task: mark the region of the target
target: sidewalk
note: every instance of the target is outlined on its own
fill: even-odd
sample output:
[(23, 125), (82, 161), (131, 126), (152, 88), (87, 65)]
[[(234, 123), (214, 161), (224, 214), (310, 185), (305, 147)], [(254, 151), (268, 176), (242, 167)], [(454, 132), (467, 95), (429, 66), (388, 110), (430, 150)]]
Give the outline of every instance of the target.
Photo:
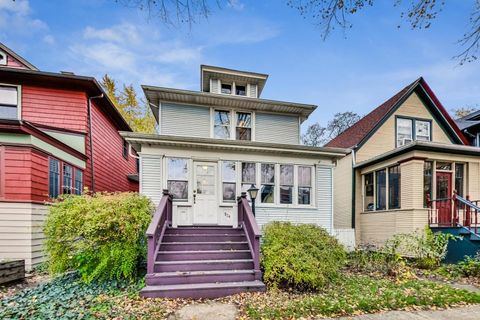
[(345, 317), (337, 318), (334, 320), (350, 320), (348, 319), (357, 320), (455, 320), (459, 319), (464, 320), (476, 320), (480, 319), (480, 305), (476, 305), (472, 306), (469, 306), (445, 310), (433, 311), (392, 311), (376, 314), (369, 314), (352, 317)]

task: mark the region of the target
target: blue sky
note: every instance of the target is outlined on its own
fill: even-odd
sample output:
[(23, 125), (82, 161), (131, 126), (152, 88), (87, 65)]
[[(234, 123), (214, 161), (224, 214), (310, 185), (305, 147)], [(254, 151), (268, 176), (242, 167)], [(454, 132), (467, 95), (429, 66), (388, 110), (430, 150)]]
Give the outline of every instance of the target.
[(421, 76), (425, 78), (447, 109), (463, 106), (473, 106), (480, 103), (480, 62), (460, 66), (451, 58), (461, 50), (456, 42), (467, 29), (469, 15), (474, 1), (454, 0), (449, 2), (429, 30), (412, 30), (400, 20), (400, 8), (394, 8), (391, 1), (382, 1), (360, 13), (352, 19), (353, 28), (344, 35), (341, 31), (334, 32), (325, 42), (321, 37), (321, 32), (311, 19), (304, 19), (283, 0), (236, 0), (233, 5), (214, 11), (209, 19), (193, 26), (193, 29), (167, 27), (157, 20), (149, 20), (144, 12), (124, 7), (113, 0), (65, 0), (59, 1), (29, 0), (0, 0), (0, 40), (42, 70), (56, 72), (63, 70), (101, 78), (106, 72), (119, 82), (135, 85), (145, 84), (199, 90), (199, 65), (203, 63), (244, 70), (268, 73), (270, 77), (263, 93), (263, 98), (317, 104), (318, 108), (306, 123), (319, 122), (324, 125), (336, 112), (351, 111), (364, 115), (409, 83)]

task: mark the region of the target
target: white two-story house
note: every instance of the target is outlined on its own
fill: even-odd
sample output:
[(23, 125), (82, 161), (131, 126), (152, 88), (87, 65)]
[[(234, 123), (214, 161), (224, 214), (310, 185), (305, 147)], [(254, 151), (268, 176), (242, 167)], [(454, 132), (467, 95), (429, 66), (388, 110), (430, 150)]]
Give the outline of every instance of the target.
[[(214, 297), (249, 290), (262, 290), (258, 248), (261, 226), (272, 221), (285, 221), (315, 224), (333, 232), (333, 173), (335, 162), (347, 154), (346, 149), (309, 147), (300, 144), (300, 126), (315, 109), (315, 105), (270, 100), (260, 98), (268, 77), (263, 74), (202, 65), (200, 91), (195, 91), (149, 86), (142, 87), (158, 123), (158, 134), (121, 133), (140, 155), (140, 192), (151, 198), (158, 207), (149, 230), (149, 259), (146, 280), (147, 287), (141, 293), (148, 297)], [(239, 196), (253, 186), (259, 189), (255, 202), (254, 218), (247, 198)]]

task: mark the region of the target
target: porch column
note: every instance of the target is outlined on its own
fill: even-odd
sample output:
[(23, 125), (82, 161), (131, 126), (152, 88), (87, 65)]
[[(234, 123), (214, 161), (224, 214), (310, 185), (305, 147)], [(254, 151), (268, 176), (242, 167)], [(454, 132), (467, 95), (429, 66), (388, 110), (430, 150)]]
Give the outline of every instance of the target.
[(400, 164), (401, 180), (401, 209), (419, 209), (423, 208), (423, 182), (424, 160), (413, 159), (409, 161)]

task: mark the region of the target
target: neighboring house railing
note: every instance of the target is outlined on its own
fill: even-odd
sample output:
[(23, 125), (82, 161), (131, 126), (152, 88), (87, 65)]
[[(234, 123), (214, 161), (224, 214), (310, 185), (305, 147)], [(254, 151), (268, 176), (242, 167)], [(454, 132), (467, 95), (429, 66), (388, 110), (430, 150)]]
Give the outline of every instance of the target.
[(427, 200), (427, 205), (429, 209), (429, 224), (432, 226), (446, 227), (450, 226), (455, 227), (459, 226), (464, 227), (478, 235), (478, 226), (480, 211), (479, 200), (470, 201), (468, 196), (464, 198), (454, 193), (451, 198)]
[(255, 218), (249, 203), (247, 199), (246, 192), (242, 192), (241, 196), (238, 199), (238, 224), (244, 228), (254, 263), (255, 276), (257, 280), (261, 280), (260, 261), (260, 242), (261, 234)]
[(156, 254), (159, 248), (160, 244), (164, 234), (167, 227), (172, 221), (172, 197), (167, 190), (163, 190), (163, 195), (159, 204), (152, 218), (152, 220), (146, 232), (148, 244), (147, 267), (147, 273), (150, 274), (154, 273), (154, 269)]

